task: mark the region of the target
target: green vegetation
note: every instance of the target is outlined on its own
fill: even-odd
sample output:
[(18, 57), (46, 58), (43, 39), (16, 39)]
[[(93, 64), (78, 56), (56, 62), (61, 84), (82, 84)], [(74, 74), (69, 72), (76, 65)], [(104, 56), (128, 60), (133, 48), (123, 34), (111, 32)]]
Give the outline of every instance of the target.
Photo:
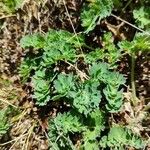
[(6, 108), (4, 108), (0, 110), (0, 137), (1, 139), (2, 135), (6, 134), (10, 126), (8, 122), (8, 117), (7, 119), (8, 115), (7, 117), (8, 112)]
[[(83, 30), (78, 33), (72, 33), (62, 29), (58, 30), (50, 29), (45, 33), (36, 33), (22, 37), (20, 43), (22, 48), (27, 49), (33, 49), (29, 51), (20, 66), (19, 73), (22, 79), (22, 83), (31, 82), (32, 88), (33, 88), (32, 97), (38, 108), (48, 106), (55, 102), (63, 104), (65, 106), (65, 110), (58, 112), (53, 118), (49, 118), (48, 136), (50, 148), (58, 150), (64, 150), (62, 149), (73, 150), (77, 149), (84, 150), (97, 150), (106, 148), (122, 150), (131, 147), (137, 149), (144, 148), (146, 142), (138, 135), (134, 133), (127, 127), (119, 123), (114, 125), (108, 121), (109, 116), (117, 114), (122, 110), (124, 102), (124, 92), (126, 84), (126, 80), (125, 75), (121, 74), (118, 70), (119, 63), (124, 56), (127, 55), (131, 58), (131, 79), (132, 97), (131, 101), (134, 107), (137, 105), (137, 100), (135, 80), (135, 61), (139, 52), (146, 52), (150, 50), (150, 41), (149, 26), (150, 22), (149, 17), (149, 8), (145, 9), (144, 4), (141, 8), (136, 7), (133, 11), (133, 16), (136, 24), (141, 28), (146, 30), (145, 32), (141, 33), (136, 32), (132, 41), (125, 40), (119, 41), (115, 41), (114, 36), (111, 32), (106, 31), (102, 36), (98, 37), (101, 44), (86, 42), (87, 37), (91, 35), (98, 23), (101, 23), (106, 17), (111, 16), (114, 8), (118, 9), (123, 6), (120, 1), (112, 0), (89, 0), (84, 3), (81, 12), (81, 25)], [(8, 127), (6, 120), (2, 125), (0, 133), (5, 133)], [(130, 6), (130, 1), (125, 7)], [(139, 1), (143, 4), (145, 1)], [(3, 117), (4, 113), (0, 116)]]

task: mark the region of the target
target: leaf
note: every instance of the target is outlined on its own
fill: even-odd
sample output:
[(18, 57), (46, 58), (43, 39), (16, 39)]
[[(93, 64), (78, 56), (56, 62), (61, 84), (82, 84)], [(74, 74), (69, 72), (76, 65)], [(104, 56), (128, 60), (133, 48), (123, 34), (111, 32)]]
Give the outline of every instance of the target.
[(34, 93), (33, 98), (37, 99), (36, 100), (36, 104), (40, 105), (38, 106), (43, 106), (47, 104), (47, 103), (50, 99), (51, 98), (50, 95), (49, 87), (50, 89), (49, 84), (49, 82), (45, 80), (45, 71), (43, 70), (40, 70), (36, 71), (36, 72), (32, 79), (33, 84), (34, 88)]
[(128, 146), (133, 147), (139, 149), (144, 147), (144, 143), (141, 138), (137, 136), (138, 135), (132, 133), (131, 130), (128, 129), (124, 127), (115, 125), (115, 126), (111, 128), (108, 134), (108, 136), (106, 136), (102, 137), (101, 142), (100, 140), (100, 145), (104, 148), (108, 148), (106, 147), (112, 148), (110, 147), (115, 148), (119, 148), (123, 146)]
[(146, 7), (143, 6), (138, 9), (136, 9), (133, 11), (133, 15), (136, 20), (136, 22), (140, 28), (145, 28), (143, 27), (149, 26), (150, 28), (149, 24), (150, 26), (150, 16), (149, 18), (150, 14), (150, 9)]
[(119, 90), (119, 87), (123, 84), (125, 83), (125, 79), (122, 74), (120, 74), (117, 72), (111, 72), (107, 75), (106, 79), (107, 83), (106, 81), (107, 85), (106, 88), (103, 89), (103, 92), (107, 101), (106, 108), (108, 111), (114, 113), (119, 111), (122, 105), (123, 101), (123, 90)]
[(106, 80), (106, 77), (108, 73), (108, 64), (106, 63), (95, 63), (90, 67), (89, 72), (89, 73), (92, 79), (97, 79), (103, 82), (107, 81)]
[(75, 90), (75, 85), (74, 81), (75, 82), (74, 78), (72, 74), (65, 74), (67, 75), (63, 74), (59, 74), (58, 77), (58, 79), (54, 81), (54, 87), (56, 91), (58, 94), (59, 95), (54, 96), (53, 99), (57, 99), (55, 98), (57, 97), (61, 98), (59, 97), (63, 97), (67, 95), (68, 95), (69, 92), (73, 90)]
[(23, 37), (20, 41), (20, 43), (21, 47), (26, 48), (32, 47), (38, 49), (43, 48), (45, 43), (44, 37), (41, 35), (37, 33), (36, 33), (32, 35), (27, 35)]
[(10, 126), (8, 122), (7, 113), (7, 108), (4, 108), (0, 110), (0, 138), (5, 134), (6, 134)]
[(130, 42), (125, 40), (126, 41), (123, 41), (118, 44), (120, 48), (120, 49), (125, 50), (131, 55), (134, 54), (136, 55), (139, 51), (145, 52), (143, 51), (150, 51), (150, 38), (149, 34), (143, 33), (137, 33), (134, 38), (133, 41)]
[(49, 138), (53, 144), (51, 145), (57, 145), (57, 147), (61, 150), (63, 146), (64, 148), (68, 147), (69, 150), (72, 144), (73, 145), (71, 140), (70, 139), (68, 135), (70, 134), (68, 133), (73, 133), (80, 132), (85, 130), (85, 128), (81, 123), (80, 119), (72, 113), (71, 114), (70, 112), (61, 114), (59, 113), (56, 117), (56, 118), (50, 120), (49, 125), (50, 125), (49, 132), (48, 131)]
[(94, 49), (96, 50), (91, 52), (87, 54), (86, 53), (85, 60), (86, 63), (90, 63), (97, 62), (98, 60), (102, 60), (106, 57), (105, 56), (103, 49), (96, 48), (98, 49)]
[(104, 120), (104, 116), (102, 112), (98, 109), (94, 111), (90, 114), (90, 116), (91, 118), (87, 121), (88, 125), (89, 130), (88, 128), (84, 133), (83, 131), (83, 142), (84, 140), (82, 147), (84, 147), (84, 149), (99, 150), (99, 147), (97, 138), (100, 137), (100, 134), (103, 129), (104, 129), (104, 125), (105, 121)]
[(113, 4), (111, 0), (93, 0), (95, 1), (91, 1), (89, 4), (85, 4), (85, 5), (82, 11), (81, 16), (82, 25), (85, 29), (85, 33), (87, 33), (92, 30), (93, 30), (97, 23), (97, 22), (106, 17), (109, 16), (112, 10)]
[(20, 75), (22, 79), (22, 83), (25, 83), (30, 76), (30, 74), (31, 70), (36, 68), (36, 66), (35, 62), (31, 59), (27, 59), (29, 58), (25, 59), (24, 59), (21, 64), (19, 68), (19, 75)]
[(43, 63), (42, 61), (43, 66), (51, 65), (56, 62), (62, 60), (68, 60), (72, 62), (74, 62), (76, 58), (76, 48), (80, 47), (84, 42), (84, 37), (80, 35), (76, 36), (73, 34), (63, 30), (56, 31), (51, 29), (45, 36), (45, 40), (46, 42), (43, 48), (44, 48), (44, 52), (45, 51), (42, 58), (43, 58)]
[(74, 92), (73, 99), (73, 105), (79, 112), (84, 114), (85, 115), (89, 114), (90, 113), (94, 110), (98, 108), (99, 106), (99, 104), (101, 100), (101, 95), (99, 90), (97, 89), (99, 85), (99, 83), (93, 82), (93, 83), (88, 82), (84, 84), (82, 84), (80, 90), (79, 88), (75, 94)]

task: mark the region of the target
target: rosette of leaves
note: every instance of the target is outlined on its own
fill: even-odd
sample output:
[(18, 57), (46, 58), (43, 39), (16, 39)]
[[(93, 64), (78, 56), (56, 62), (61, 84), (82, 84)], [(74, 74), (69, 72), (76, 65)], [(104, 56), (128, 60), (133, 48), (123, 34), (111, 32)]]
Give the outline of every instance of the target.
[(98, 82), (103, 83), (106, 87), (103, 89), (101, 89), (103, 92), (107, 101), (106, 108), (111, 112), (115, 112), (119, 111), (120, 108), (122, 104), (123, 96), (123, 90), (121, 90), (119, 89), (121, 85), (123, 85), (125, 83), (125, 79), (122, 74), (120, 74), (117, 72), (113, 72), (108, 69), (109, 67), (109, 65), (105, 63), (94, 63), (90, 68), (89, 73), (92, 79), (93, 79)]
[(75, 90), (76, 89), (75, 84), (75, 76), (74, 78), (73, 74), (59, 74), (58, 77), (54, 82), (55, 93), (58, 93), (51, 99), (55, 100), (65, 96), (68, 97), (69, 97), (69, 94), (70, 92)]
[(122, 76), (124, 75), (122, 75), (117, 72), (110, 72), (107, 77), (107, 83), (106, 88), (104, 88), (103, 92), (107, 101), (106, 108), (108, 111), (114, 113), (114, 112), (118, 112), (120, 109), (122, 105), (123, 101), (122, 102), (123, 98), (123, 90), (119, 90), (120, 86), (124, 84), (125, 82), (125, 78)]
[(45, 70), (38, 70), (37, 72), (36, 70), (34, 77), (33, 75), (32, 80), (34, 91), (33, 98), (37, 99), (36, 100), (36, 104), (38, 104), (40, 106), (46, 105), (47, 103), (50, 99), (50, 87), (49, 82), (51, 81), (47, 81), (46, 78), (45, 74)]
[(86, 150), (86, 149), (95, 150), (99, 150), (98, 137), (100, 137), (101, 133), (102, 130), (103, 132), (105, 120), (104, 118), (104, 114), (98, 109), (94, 111), (89, 115), (88, 121), (87, 125), (88, 124), (86, 131), (83, 132), (83, 140), (82, 138), (83, 144), (81, 146), (81, 150), (82, 148)]
[(93, 30), (97, 23), (98, 22), (102, 19), (110, 15), (110, 14), (112, 10), (113, 5), (112, 0), (90, 0), (84, 5), (81, 15), (82, 26), (85, 28), (85, 33), (87, 33), (92, 30)]
[(67, 113), (59, 114), (53, 119), (51, 119), (49, 123), (50, 127), (48, 133), (48, 134), (51, 144), (50, 144), (53, 149), (60, 150), (64, 148), (71, 149), (75, 149), (75, 147), (72, 142), (70, 138), (71, 133), (72, 134), (79, 133), (85, 130), (85, 128), (81, 123), (80, 118), (79, 118), (73, 114), (69, 112)]
[(20, 42), (22, 47), (25, 48), (32, 48), (36, 49), (36, 54), (32, 56), (34, 57), (29, 57), (29, 59), (25, 59), (22, 63), (21, 67), (20, 68), (20, 74), (23, 80), (24, 81), (25, 81), (29, 78), (32, 68), (35, 72), (35, 74), (32, 80), (34, 88), (34, 96), (37, 100), (37, 104), (41, 105), (41, 106), (45, 105), (50, 98), (49, 94), (49, 83), (52, 82), (45, 79), (44, 75), (41, 78), (42, 70), (44, 74), (45, 70), (51, 67), (52, 64), (58, 63), (61, 61), (68, 61), (73, 62), (77, 60), (76, 54), (80, 48), (80, 47), (84, 42), (84, 37), (80, 34), (77, 36), (73, 34), (63, 30), (59, 30), (59, 31), (51, 29), (51, 30), (44, 35), (42, 34), (38, 34), (28, 35), (22, 38)]
[(89, 81), (86, 82), (78, 86), (78, 87), (77, 91), (74, 91), (70, 93), (72, 95), (70, 95), (73, 99), (73, 105), (77, 110), (78, 112), (82, 113), (86, 116), (93, 111), (99, 107), (99, 104), (101, 100), (101, 94), (99, 90), (98, 89), (99, 83), (97, 82), (93, 82), (89, 80)]
[(109, 132), (107, 136), (103, 136), (100, 142), (100, 146), (103, 148), (108, 148), (108, 147), (115, 150), (118, 149), (118, 150), (125, 149), (131, 147), (133, 147), (137, 149), (141, 149), (144, 148), (144, 144), (145, 145), (143, 140), (137, 135), (132, 133), (132, 131), (124, 127), (120, 126), (119, 126), (115, 125), (117, 126), (112, 127)]

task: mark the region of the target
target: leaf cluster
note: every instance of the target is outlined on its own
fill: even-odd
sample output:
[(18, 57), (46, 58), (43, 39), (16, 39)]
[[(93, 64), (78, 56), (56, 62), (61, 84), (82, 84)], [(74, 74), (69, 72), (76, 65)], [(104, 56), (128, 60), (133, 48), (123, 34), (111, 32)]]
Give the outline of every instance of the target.
[[(20, 74), (24, 81), (31, 77), (31, 82), (33, 85), (33, 97), (37, 105), (42, 106), (46, 105), (52, 101), (59, 101), (64, 102), (69, 108), (68, 112), (60, 113), (56, 114), (56, 117), (50, 119), (48, 132), (50, 145), (52, 149), (62, 150), (63, 149), (80, 149), (99, 150), (99, 148), (108, 148), (116, 149), (128, 147), (143, 148), (143, 141), (137, 136), (133, 134), (130, 130), (120, 126), (110, 128), (108, 135), (101, 137), (103, 132), (106, 128), (105, 122), (107, 123), (106, 115), (110, 113), (116, 113), (120, 111), (123, 104), (123, 86), (125, 83), (125, 79), (123, 75), (116, 71), (117, 63), (122, 56), (121, 53), (125, 51), (131, 55), (136, 54), (139, 50), (143, 49), (144, 51), (149, 50), (149, 37), (145, 34), (136, 34), (134, 40), (130, 42), (126, 40), (121, 42), (117, 45), (114, 44), (112, 33), (105, 33), (102, 38), (102, 48), (97, 47), (94, 49), (88, 46), (85, 40), (86, 34), (93, 30), (99, 21), (111, 14), (114, 0), (93, 0), (85, 3), (81, 13), (81, 21), (85, 31), (82, 33), (75, 35), (72, 33), (62, 30), (56, 30), (50, 29), (48, 33), (42, 34), (36, 33), (32, 35), (28, 35), (22, 38), (20, 43), (23, 48), (31, 48), (35, 50), (35, 54), (32, 58), (30, 54), (23, 62), (20, 68)], [(85, 67), (82, 71), (78, 67), (79, 62)], [(85, 52), (86, 48), (91, 51)], [(114, 4), (118, 4), (116, 0)], [(33, 69), (34, 73), (31, 73)]]
[[(123, 90), (120, 90), (121, 86), (124, 84), (125, 80), (123, 76), (117, 72), (112, 70), (111, 64), (99, 62), (101, 60), (96, 59), (87, 63), (86, 58), (90, 55), (89, 53), (85, 54), (83, 58), (88, 65), (87, 72), (88, 78), (84, 78), (84, 80), (81, 80), (78, 70), (76, 72), (64, 73), (54, 71), (54, 67), (59, 63), (64, 63), (68, 62), (73, 66), (78, 61), (80, 53), (80, 46), (84, 47), (84, 36), (79, 34), (77, 38), (71, 33), (62, 30), (58, 31), (52, 29), (45, 35), (41, 35), (37, 34), (32, 36), (32, 35), (27, 36), (21, 39), (21, 44), (24, 48), (28, 48), (32, 47), (37, 50), (35, 57), (30, 61), (28, 61), (32, 59), (25, 59), (20, 68), (20, 73), (25, 79), (31, 75), (31, 68), (35, 72), (31, 79), (33, 86), (34, 94), (33, 92), (33, 97), (38, 105), (42, 106), (46, 105), (48, 101), (65, 101), (70, 108), (69, 112), (57, 115), (56, 118), (50, 120), (50, 126), (49, 135), (52, 142), (51, 144), (53, 148), (60, 149), (66, 146), (69, 148), (74, 149), (75, 147), (70, 135), (78, 133), (81, 135), (81, 141), (80, 148), (85, 149), (89, 147), (92, 149), (99, 148), (97, 138), (100, 137), (100, 133), (104, 128), (104, 114), (99, 110), (99, 106), (102, 100), (105, 99), (105, 105), (102, 109), (108, 112), (118, 112), (121, 108), (123, 97)], [(112, 35), (104, 36), (104, 41), (108, 47), (113, 43), (107, 42), (106, 37)], [(109, 52), (103, 57), (107, 58)], [(111, 54), (111, 48), (106, 48), (109, 49)], [(116, 62), (115, 60), (112, 64)]]
[(100, 143), (101, 147), (106, 148), (108, 147), (117, 150), (115, 149), (119, 150), (122, 150), (128, 147), (133, 147), (137, 149), (145, 148), (144, 147), (144, 143), (138, 135), (134, 134), (133, 133), (132, 131), (127, 128), (120, 126), (114, 125), (116, 126), (113, 126), (110, 130), (108, 134), (108, 136), (103, 136), (101, 139)]
[(7, 108), (4, 108), (0, 110), (0, 137), (1, 137), (5, 134), (6, 134), (10, 126), (8, 122), (8, 117), (7, 119), (8, 112)]
[(94, 28), (99, 21), (108, 16), (109, 16), (112, 10), (113, 6), (112, 0), (92, 0), (87, 2), (83, 8), (83, 9), (81, 13), (81, 17), (82, 25), (85, 29), (85, 33), (87, 33), (94, 29)]

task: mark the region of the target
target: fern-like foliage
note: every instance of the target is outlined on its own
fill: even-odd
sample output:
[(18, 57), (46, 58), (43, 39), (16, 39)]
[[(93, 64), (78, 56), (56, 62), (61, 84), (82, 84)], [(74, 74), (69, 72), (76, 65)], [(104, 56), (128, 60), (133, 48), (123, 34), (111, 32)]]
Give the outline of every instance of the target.
[(81, 16), (82, 25), (85, 29), (85, 33), (87, 33), (92, 30), (93, 30), (97, 23), (97, 22), (106, 17), (109, 16), (112, 10), (113, 5), (112, 0), (92, 0), (91, 2), (90, 0), (88, 4), (86, 3), (82, 11)]
[[(51, 119), (49, 123), (50, 127), (48, 134), (51, 141), (51, 147), (54, 149), (60, 150), (64, 148), (76, 150), (77, 148), (73, 143), (70, 137), (72, 135), (77, 134), (79, 135), (80, 134), (82, 138), (79, 147), (79, 149), (87, 149), (94, 150), (98, 149), (98, 140), (95, 139), (100, 136), (100, 132), (104, 129), (104, 117), (103, 113), (99, 110), (97, 109), (90, 114), (88, 118), (84, 119), (79, 116), (78, 117), (76, 113), (71, 112), (60, 114), (59, 114), (53, 119)], [(86, 119), (91, 119), (89, 120)]]
[(85, 127), (81, 124), (80, 119), (76, 116), (70, 113), (65, 113), (63, 114), (58, 114), (54, 119), (49, 121), (50, 128), (48, 134), (50, 139), (52, 143), (50, 144), (52, 147), (52, 149), (55, 149), (60, 150), (65, 148), (70, 149), (75, 149), (75, 147), (70, 139), (69, 135), (72, 134), (76, 133), (80, 133), (80, 132), (85, 130)]
[(41, 106), (48, 104), (46, 103), (50, 100), (50, 96), (49, 87), (50, 89), (49, 85), (49, 81), (46, 81), (45, 76), (45, 71), (43, 70), (40, 70), (36, 71), (36, 72), (32, 79), (33, 84), (34, 88), (34, 93), (33, 98), (37, 99), (36, 100), (36, 103)]
[(54, 81), (54, 87), (57, 93), (57, 95), (52, 98), (55, 100), (61, 98), (59, 97), (63, 97), (65, 96), (70, 97), (69, 94), (70, 92), (75, 90), (76, 89), (75, 86), (75, 82), (74, 78), (72, 74), (64, 75), (66, 74), (59, 74), (58, 77), (58, 79)]
[(100, 146), (104, 148), (107, 148), (108, 147), (115, 150), (117, 149), (118, 150), (124, 149), (128, 147), (133, 147), (137, 149), (145, 148), (144, 147), (144, 143), (142, 139), (138, 136), (132, 133), (132, 131), (124, 127), (119, 126), (115, 126), (111, 128), (108, 134), (108, 136), (106, 136), (102, 137), (101, 141), (100, 142)]
[(138, 9), (136, 9), (133, 11), (133, 15), (136, 20), (136, 22), (140, 28), (149, 28), (150, 26), (150, 8), (148, 8), (143, 6)]
[(111, 113), (118, 112), (121, 107), (123, 98), (123, 91), (119, 89), (121, 85), (123, 85), (125, 83), (125, 79), (122, 75), (117, 72), (110, 72), (108, 69), (108, 65), (104, 63), (100, 63), (96, 64), (95, 63), (92, 67), (91, 65), (90, 73), (93, 78), (95, 78), (95, 80), (98, 80), (106, 85), (106, 88), (103, 89), (103, 92), (107, 101), (106, 107), (108, 111), (113, 112)]
[(150, 51), (150, 38), (149, 34), (143, 33), (137, 33), (134, 38), (134, 40), (130, 42), (125, 40), (126, 41), (123, 41), (118, 44), (120, 48), (120, 49), (124, 50), (128, 53), (132, 55), (132, 54), (136, 55), (139, 51), (145, 52), (143, 51)]
[(32, 70), (37, 68), (35, 68), (36, 66), (35, 62), (31, 59), (28, 59), (28, 58), (24, 60), (21, 64), (19, 68), (19, 74), (22, 80), (21, 79), (22, 83), (25, 83), (30, 76), (31, 69)]
[(10, 126), (8, 122), (7, 113), (7, 108), (4, 108), (0, 110), (0, 138), (5, 134), (6, 134)]
[(101, 48), (97, 48), (93, 51), (92, 51), (85, 56), (85, 61), (88, 63), (92, 63), (96, 61), (98, 62), (99, 61), (104, 61), (108, 60), (107, 61), (110, 65), (111, 68), (115, 68), (117, 67), (117, 63), (122, 56), (121, 53), (121, 49), (118, 49), (113, 42), (113, 37), (111, 33), (105, 33), (102, 39), (103, 44), (104, 42), (104, 47), (100, 49)]
[(81, 146), (81, 150), (82, 148), (86, 150), (86, 149), (95, 150), (99, 150), (99, 146), (97, 138), (100, 137), (101, 133), (102, 130), (103, 132), (105, 120), (104, 119), (104, 115), (100, 110), (96, 110), (94, 111), (90, 114), (91, 120), (90, 118), (91, 122), (89, 120), (89, 124), (90, 124), (88, 129), (87, 130), (83, 132), (83, 144)]
[(90, 113), (99, 107), (99, 104), (101, 100), (101, 94), (99, 90), (98, 89), (99, 83), (93, 82), (92, 84), (89, 80), (89, 82), (82, 84), (80, 88), (77, 88), (79, 89), (75, 92), (72, 92), (71, 95), (74, 100), (73, 101), (73, 105), (79, 112), (84, 114), (85, 115), (89, 114)]
[(44, 47), (45, 41), (43, 36), (38, 33), (36, 33), (32, 35), (27, 35), (23, 37), (20, 41), (21, 47), (26, 48), (33, 47), (37, 49), (42, 48)]

